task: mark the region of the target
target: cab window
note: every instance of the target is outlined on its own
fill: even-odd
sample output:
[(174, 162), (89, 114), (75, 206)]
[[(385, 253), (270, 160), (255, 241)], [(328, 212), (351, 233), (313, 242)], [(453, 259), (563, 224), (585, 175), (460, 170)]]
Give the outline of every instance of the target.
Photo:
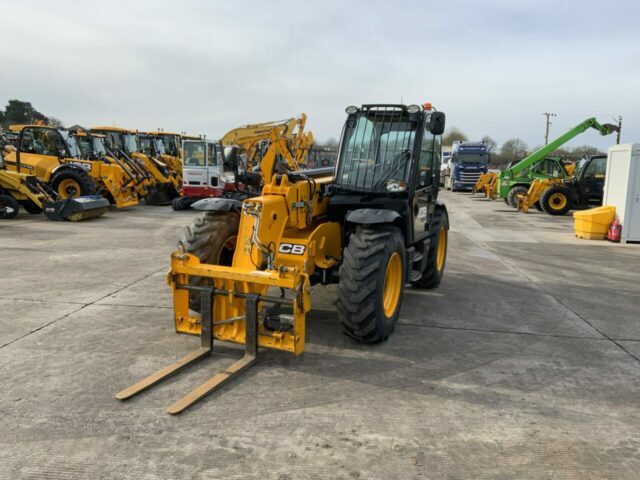
[(64, 145), (62, 141), (58, 136), (56, 131), (48, 129), (38, 129), (28, 128), (23, 130), (20, 142), (20, 149), (22, 152), (50, 156), (57, 156), (58, 152), (64, 149)]
[(560, 178), (564, 176), (564, 173), (561, 169), (559, 162), (555, 160), (547, 158), (542, 161), (534, 167), (534, 172), (547, 176), (556, 178)]
[(215, 150), (215, 146), (212, 144), (207, 144), (207, 150), (206, 148), (207, 154), (207, 162), (208, 166), (216, 166), (217, 162), (216, 159)]
[(431, 133), (427, 127), (424, 132), (423, 138), (421, 143), (418, 174), (416, 180), (416, 189), (422, 189), (432, 186), (434, 179), (439, 176), (440, 158), (440, 136), (436, 136)]
[(603, 157), (599, 158), (594, 158), (590, 161), (585, 170), (584, 175), (584, 179), (597, 179), (601, 180), (605, 178), (606, 170), (606, 166), (607, 158)]

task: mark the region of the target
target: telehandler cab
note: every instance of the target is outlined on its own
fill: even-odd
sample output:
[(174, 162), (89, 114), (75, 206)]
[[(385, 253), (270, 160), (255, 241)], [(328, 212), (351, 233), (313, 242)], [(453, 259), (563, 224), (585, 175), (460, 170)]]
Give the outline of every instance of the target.
[[(448, 217), (444, 204), (438, 199), (440, 137), (444, 129), (445, 115), (426, 105), (368, 105), (348, 107), (336, 168), (297, 171), (273, 175), (259, 196), (240, 201), (229, 199), (209, 199), (209, 209), (197, 225), (194, 241), (183, 241), (171, 258), (171, 269), (167, 277), (173, 291), (176, 332), (200, 335), (201, 348), (115, 395), (121, 401), (139, 393), (212, 353), (214, 339), (244, 344), (245, 356), (168, 408), (169, 414), (179, 413), (254, 363), (259, 347), (278, 349), (298, 355), (304, 351), (306, 314), (311, 308), (311, 285), (338, 283), (338, 313), (344, 333), (359, 341), (370, 344), (387, 340), (396, 325), (406, 283), (423, 288), (437, 287), (443, 275), (447, 251)], [(235, 152), (232, 147), (227, 156), (232, 161)]]

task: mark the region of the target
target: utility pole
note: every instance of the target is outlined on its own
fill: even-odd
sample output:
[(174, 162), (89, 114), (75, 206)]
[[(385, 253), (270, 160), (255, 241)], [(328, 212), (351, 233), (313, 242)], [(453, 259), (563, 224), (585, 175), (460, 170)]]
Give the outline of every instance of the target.
[(545, 145), (549, 144), (548, 143), (548, 139), (551, 122), (550, 117), (554, 117), (558, 116), (554, 113), (550, 113), (546, 112), (542, 114), (547, 117), (546, 118), (545, 139)]
[(618, 132), (617, 130), (616, 140), (616, 144), (620, 144), (621, 138), (622, 118), (622, 116), (618, 116), (617, 120)]

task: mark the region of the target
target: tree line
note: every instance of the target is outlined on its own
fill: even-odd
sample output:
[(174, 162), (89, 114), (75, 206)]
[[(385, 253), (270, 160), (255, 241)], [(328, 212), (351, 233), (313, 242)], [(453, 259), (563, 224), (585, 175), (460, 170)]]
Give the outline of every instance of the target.
[[(530, 153), (541, 147), (541, 145), (530, 147), (521, 138), (512, 138), (507, 140), (498, 148), (497, 142), (486, 134), (481, 140), (489, 147), (491, 154), (491, 164), (495, 166), (510, 163), (508, 162), (520, 160), (525, 157)], [(588, 145), (583, 145), (572, 148), (560, 148), (555, 150), (552, 154), (568, 160), (576, 160), (586, 155), (604, 154), (598, 148)], [(452, 127), (443, 135), (442, 142), (443, 145), (450, 145), (455, 141), (466, 141), (470, 139), (458, 128)]]
[(36, 124), (41, 122), (48, 126), (60, 127), (64, 126), (61, 121), (54, 117), (45, 115), (34, 108), (30, 102), (21, 101), (16, 99), (10, 99), (4, 109), (0, 110), (0, 127), (3, 131), (11, 125), (18, 124)]

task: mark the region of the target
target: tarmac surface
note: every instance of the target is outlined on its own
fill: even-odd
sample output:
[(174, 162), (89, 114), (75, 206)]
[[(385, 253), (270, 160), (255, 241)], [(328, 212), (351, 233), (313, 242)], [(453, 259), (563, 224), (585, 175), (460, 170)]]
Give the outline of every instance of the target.
[(197, 479), (424, 479), (640, 479), (640, 246), (574, 239), (571, 216), (556, 218), (535, 211), (524, 216), (500, 202), (444, 192), (452, 221), (446, 274), (438, 290), (406, 290), (399, 324), (388, 342), (373, 346), (357, 344), (341, 333), (335, 308), (336, 287), (314, 287), (314, 311), (308, 315), (306, 352), (298, 358), (279, 351), (260, 351), (259, 363), (241, 377), (179, 416), (168, 416), (163, 409), (240, 356), (237, 347), (221, 347), (221, 353), (125, 403), (113, 399), (114, 393), (198, 347), (198, 338), (174, 334), (170, 290), (163, 281), (171, 250), (195, 212), (172, 212), (169, 207), (138, 206), (127, 211), (111, 211), (102, 218), (75, 224), (51, 222), (22, 212), (17, 219), (0, 221), (0, 479)]

